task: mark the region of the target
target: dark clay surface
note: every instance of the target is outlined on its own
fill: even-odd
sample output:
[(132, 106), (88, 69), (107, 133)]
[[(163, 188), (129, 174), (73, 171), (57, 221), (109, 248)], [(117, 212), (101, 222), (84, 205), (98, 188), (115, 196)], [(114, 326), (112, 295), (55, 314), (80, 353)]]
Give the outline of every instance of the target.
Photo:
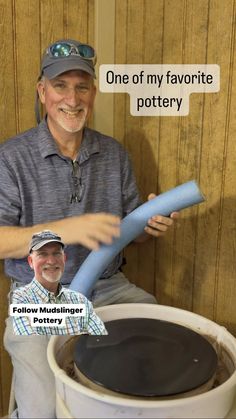
[(217, 365), (217, 355), (211, 344), (199, 334), (185, 327), (172, 323), (160, 320), (140, 318), (131, 318), (111, 321), (105, 323), (109, 336), (94, 336), (82, 335), (78, 340), (75, 346), (74, 360), (77, 366), (84, 375), (96, 383), (111, 390), (130, 395), (145, 396), (162, 396), (173, 395), (192, 390), (207, 382), (215, 373)]

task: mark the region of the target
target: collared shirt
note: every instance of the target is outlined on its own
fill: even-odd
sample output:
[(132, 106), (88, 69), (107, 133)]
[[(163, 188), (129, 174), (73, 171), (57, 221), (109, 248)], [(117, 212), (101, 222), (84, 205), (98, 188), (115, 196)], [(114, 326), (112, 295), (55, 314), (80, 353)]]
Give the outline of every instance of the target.
[[(81, 202), (71, 202), (71, 197), (74, 192), (73, 167), (72, 160), (60, 153), (44, 119), (37, 127), (20, 134), (4, 143), (0, 147), (0, 226), (20, 226), (25, 227), (66, 218), (87, 213), (108, 212), (123, 218), (140, 204), (138, 193), (129, 158), (123, 147), (115, 140), (96, 131), (86, 128), (84, 130), (82, 143), (76, 160), (79, 165), (82, 189)], [(90, 251), (83, 246), (75, 245), (66, 246), (67, 260), (65, 271), (61, 280), (61, 284), (69, 284)], [(5, 264), (5, 271), (7, 275), (24, 284), (30, 283), (33, 275), (25, 257), (24, 259), (6, 259)], [(121, 264), (121, 257), (119, 254), (109, 265), (101, 277), (108, 278), (117, 272)]]
[(13, 293), (12, 300), (12, 304), (46, 304), (50, 303), (57, 304), (85, 304), (85, 315), (82, 317), (67, 316), (65, 322), (65, 327), (60, 327), (56, 326), (50, 327), (34, 327), (31, 325), (30, 318), (26, 316), (13, 317), (13, 326), (15, 334), (20, 335), (29, 335), (33, 334), (40, 335), (75, 335), (79, 334), (102, 335), (106, 335), (107, 333), (104, 324), (94, 311), (92, 304), (86, 297), (79, 293), (68, 289), (59, 285), (59, 291), (57, 295), (47, 290), (34, 278), (31, 283), (23, 287), (17, 288)]

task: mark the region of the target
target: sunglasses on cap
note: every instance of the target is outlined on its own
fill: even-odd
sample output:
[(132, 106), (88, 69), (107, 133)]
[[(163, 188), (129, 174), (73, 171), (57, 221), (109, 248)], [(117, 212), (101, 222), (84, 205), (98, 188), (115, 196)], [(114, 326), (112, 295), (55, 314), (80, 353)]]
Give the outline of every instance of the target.
[(80, 44), (76, 45), (72, 43), (68, 42), (57, 42), (47, 48), (46, 53), (48, 55), (54, 58), (61, 58), (71, 56), (78, 56), (82, 58), (83, 59), (92, 61), (93, 67), (96, 63), (96, 54), (93, 48), (90, 46), (86, 44)]

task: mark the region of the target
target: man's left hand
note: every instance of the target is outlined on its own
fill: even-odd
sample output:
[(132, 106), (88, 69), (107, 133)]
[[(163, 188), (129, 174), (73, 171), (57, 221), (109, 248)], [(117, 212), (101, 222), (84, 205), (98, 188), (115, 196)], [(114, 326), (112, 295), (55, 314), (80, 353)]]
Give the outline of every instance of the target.
[[(170, 227), (174, 225), (175, 220), (179, 218), (179, 212), (172, 212), (169, 217), (164, 216), (160, 215), (155, 215), (149, 219), (146, 227), (145, 228), (145, 232), (155, 237), (158, 237), (164, 235)], [(148, 195), (148, 200), (150, 200), (156, 197), (157, 196), (153, 193), (152, 193)]]

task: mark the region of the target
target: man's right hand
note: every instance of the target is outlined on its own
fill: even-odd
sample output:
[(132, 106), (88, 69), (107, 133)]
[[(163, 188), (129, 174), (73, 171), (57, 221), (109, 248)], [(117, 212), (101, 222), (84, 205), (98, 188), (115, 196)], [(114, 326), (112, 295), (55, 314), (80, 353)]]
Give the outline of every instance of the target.
[(57, 231), (55, 224), (55, 231), (61, 235), (63, 241), (67, 244), (80, 244), (92, 250), (97, 250), (101, 244), (111, 244), (115, 238), (120, 237), (120, 218), (111, 214), (101, 213), (96, 214), (87, 214), (79, 216), (68, 218), (60, 221), (57, 223), (61, 223), (59, 231)]
[(95, 214), (86, 214), (79, 216), (71, 217), (55, 221), (51, 221), (44, 224), (38, 224), (30, 227), (8, 226), (0, 226), (0, 259), (11, 258), (22, 258), (28, 255), (29, 243), (33, 234), (43, 230), (50, 230), (58, 234), (66, 245), (73, 244), (80, 244), (91, 250), (95, 250), (99, 248), (100, 244), (111, 244), (115, 238), (120, 237), (120, 218), (111, 214), (101, 213), (97, 213)]

